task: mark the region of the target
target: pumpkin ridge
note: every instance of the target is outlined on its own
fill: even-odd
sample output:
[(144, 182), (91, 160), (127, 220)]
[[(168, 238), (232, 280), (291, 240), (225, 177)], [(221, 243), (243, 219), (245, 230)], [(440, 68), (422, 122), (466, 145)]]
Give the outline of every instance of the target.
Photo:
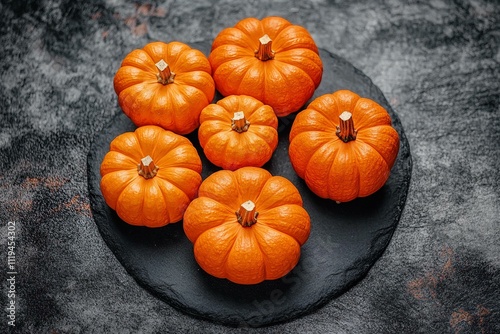
[(392, 166), (386, 159), (383, 154), (382, 154), (378, 151), (378, 147), (377, 147), (368, 141), (366, 141), (361, 138), (357, 138), (356, 140), (360, 143), (364, 144), (371, 148), (372, 151), (377, 153), (382, 159), (386, 164), (388, 169), (390, 169)]
[(356, 187), (356, 194), (355, 196), (356, 198), (360, 196), (359, 195), (361, 190), (361, 174), (359, 165), (360, 159), (358, 154), (356, 157), (356, 166), (358, 177), (358, 187)]
[[(227, 260), (236, 240), (237, 235), (239, 232), (239, 230), (233, 233), (232, 234), (232, 238), (226, 239), (227, 245), (224, 250), (225, 250), (223, 257), (220, 262), (223, 264), (222, 271), (222, 275), (219, 276), (220, 272), (216, 274), (212, 272), (208, 273), (212, 275), (219, 278), (227, 278)], [(216, 233), (212, 230), (219, 228), (223, 224), (210, 228), (200, 233), (196, 239), (193, 244), (195, 249), (200, 246), (200, 241), (203, 246), (207, 241), (207, 234)], [(195, 251), (195, 258), (200, 255)], [(202, 266), (203, 270), (206, 269)], [(197, 258), (196, 262), (197, 261), (199, 263)]]
[[(190, 200), (189, 196), (186, 193), (178, 184), (178, 182), (176, 182), (170, 179), (168, 179), (161, 177), (156, 178), (155, 176), (155, 179), (157, 179), (156, 182), (160, 182), (158, 181), (161, 180), (168, 183), (185, 195), (188, 200)], [(193, 173), (197, 173), (196, 172), (186, 168), (186, 169), (192, 171)]]
[[(213, 228), (217, 228), (223, 226), (229, 226), (237, 223), (235, 212), (233, 209), (224, 203), (212, 198), (204, 196), (193, 199), (186, 210), (184, 217), (184, 230), (189, 239), (194, 243), (202, 233)], [(199, 219), (205, 220), (200, 224), (197, 223)], [(208, 204), (209, 208), (206, 207)]]
[(210, 103), (212, 99), (210, 98), (213, 94), (208, 95), (206, 95), (210, 93), (206, 92), (201, 88), (206, 88), (204, 87), (199, 87), (195, 85), (192, 81), (183, 79), (187, 76), (183, 74), (186, 74), (192, 77), (193, 73), (198, 73), (198, 72), (203, 76), (208, 73), (200, 71), (191, 71), (189, 72), (181, 73), (175, 77), (177, 80), (173, 83), (178, 85), (179, 86), (188, 86), (193, 88), (204, 94), (208, 102), (209, 103)]
[[(298, 224), (294, 224), (296, 231), (298, 230), (302, 231), (306, 231), (307, 236), (303, 242), (298, 239), (293, 232), (294, 235), (288, 231), (279, 229), (280, 225), (276, 226), (272, 226), (267, 223), (266, 218), (262, 219), (262, 215), (265, 217), (268, 210), (264, 210), (259, 216), (261, 217), (260, 223), (275, 231), (281, 232), (283, 234), (290, 236), (297, 241), (299, 245), (303, 245), (307, 240), (310, 233), (310, 217), (308, 222), (304, 228), (297, 228)], [(288, 203), (290, 204), (285, 204), (274, 207), (269, 209), (269, 210), (273, 211), (285, 206), (294, 208), (299, 210), (307, 216), (309, 217), (309, 215), (303, 206), (295, 203)], [(272, 219), (268, 219), (271, 221), (272, 223)]]
[(118, 97), (119, 104), (122, 108), (125, 114), (131, 119), (132, 114), (136, 113), (135, 108), (130, 107), (127, 101), (132, 100), (130, 101), (137, 100), (137, 98), (145, 88), (144, 87), (148, 84), (144, 81), (139, 83), (131, 85), (124, 89), (119, 92)]
[[(124, 194), (126, 189), (132, 186), (138, 180), (137, 178), (133, 178), (133, 180), (127, 184), (127, 186), (123, 188), (122, 192), (120, 194), (117, 198), (117, 204), (121, 202), (129, 202), (126, 200), (121, 199)], [(142, 186), (140, 186), (141, 194), (139, 194), (133, 197), (137, 198), (137, 196), (141, 197), (145, 197), (143, 196), (144, 192), (144, 187)], [(130, 222), (130, 224), (135, 225), (139, 225), (135, 220), (134, 222)], [(121, 216), (121, 212), (118, 212), (118, 208), (116, 207), (115, 209), (117, 212), (119, 216)], [(140, 206), (141, 210), (143, 207), (143, 201)]]
[[(328, 171), (328, 177), (330, 180), (332, 172), (333, 166), (335, 163), (335, 158), (336, 160), (339, 153), (339, 150), (335, 150), (335, 154), (334, 152), (333, 157), (329, 162)], [(331, 194), (332, 190), (331, 192), (332, 185), (331, 182), (328, 182), (326, 188), (326, 192), (327, 194)], [(309, 167), (310, 166), (307, 166), (307, 170)]]
[[(352, 164), (350, 164), (352, 168), (356, 170), (357, 171), (357, 175), (358, 183), (356, 187), (353, 188), (356, 189), (356, 195), (353, 197), (355, 198), (359, 197), (360, 188), (361, 180), (361, 174), (359, 170), (359, 159), (356, 155), (356, 162), (353, 167)], [(351, 151), (355, 150), (355, 145), (351, 145), (355, 143), (346, 143), (346, 145), (349, 145), (348, 148), (351, 152), (346, 156), (352, 156), (353, 152)], [(338, 157), (338, 150), (337, 153), (334, 159), (332, 159), (332, 166), (339, 164), (335, 161)], [(331, 194), (330, 189), (330, 182), (328, 185), (328, 193)], [(335, 202), (340, 203), (340, 200)], [(332, 198), (333, 196), (328, 195)]]
[[(318, 54), (312, 51), (307, 49), (302, 49), (309, 51), (306, 55), (302, 54), (298, 55), (292, 54), (297, 51), (301, 49), (291, 49), (285, 53), (291, 53), (290, 55), (281, 53), (276, 55), (275, 60), (279, 61), (285, 64), (299, 68), (303, 72), (304, 72), (306, 76), (310, 78), (313, 83), (314, 87), (317, 88), (321, 81), (323, 69), (322, 65), (316, 63), (314, 57), (315, 55), (321, 62)], [(297, 61), (294, 59), (295, 57), (304, 58), (308, 58), (309, 62), (314, 65), (315, 68), (312, 70), (307, 68), (303, 69), (305, 68), (304, 62)], [(313, 79), (309, 73), (309, 71), (316, 72), (322, 72), (317, 81)], [(310, 54), (314, 55), (313, 57), (309, 57), (309, 53)]]
[[(157, 82), (155, 83), (151, 83), (152, 89), (152, 98), (148, 100), (147, 107), (148, 113), (152, 113), (150, 111), (154, 109), (158, 109), (158, 96), (162, 96), (164, 94), (164, 90), (168, 91), (172, 90), (167, 87), (168, 86), (172, 85), (170, 84), (166, 86)], [(160, 123), (156, 115), (152, 117), (154, 119), (156, 124), (154, 125), (160, 126), (159, 123)], [(160, 109), (166, 108), (164, 104)], [(167, 104), (168, 106), (168, 101)]]
[(237, 45), (225, 44), (220, 46), (213, 50), (208, 59), (209, 59), (213, 71), (217, 70), (221, 66), (229, 62), (244, 59), (254, 59), (254, 54), (249, 47), (245, 47)]
[[(215, 165), (219, 165), (223, 163), (225, 159), (225, 153), (229, 144), (229, 140), (227, 140), (226, 133), (224, 132), (217, 132), (219, 133), (212, 134), (206, 141), (204, 150), (207, 151), (213, 151), (212, 146), (217, 147), (217, 152), (221, 152), (214, 157), (212, 157)], [(224, 145), (218, 145), (222, 143)], [(207, 154), (206, 151), (205, 154)]]
[[(281, 66), (276, 66), (275, 64), (271, 64), (268, 66), (273, 66), (273, 69), (279, 73), (281, 77), (279, 82), (285, 82), (289, 88), (294, 87), (288, 79), (289, 75), (283, 72), (288, 66), (297, 70), (301, 73), (306, 80), (309, 80), (308, 84), (301, 81), (298, 91), (297, 89), (292, 90), (293, 94), (287, 94), (287, 99), (286, 104), (292, 104), (291, 101), (295, 102), (297, 96), (302, 96), (305, 89), (309, 84), (315, 88), (316, 84), (308, 74), (303, 70), (299, 67), (292, 64), (286, 63), (281, 61)], [(276, 102), (276, 109), (279, 109), (279, 106), (283, 104), (283, 103)], [(266, 96), (267, 91), (264, 87), (264, 95)], [(301, 106), (295, 107), (300, 108)], [(266, 74), (267, 77), (267, 71)]]
[[(118, 202), (119, 198), (121, 194), (129, 184), (133, 182), (139, 175), (137, 173), (135, 168), (133, 169), (131, 168), (128, 172), (132, 174), (125, 184), (120, 189), (119, 193), (120, 195), (116, 196), (116, 201), (112, 204), (114, 205), (109, 205), (114, 211), (116, 207)], [(113, 178), (115, 173), (119, 173), (127, 171), (127, 170), (117, 170), (105, 174), (103, 177), (107, 176), (107, 178)], [(113, 182), (113, 186), (117, 183)]]
[[(316, 88), (318, 86), (307, 72), (299, 66), (295, 65), (296, 64), (284, 63), (288, 66), (290, 66), (296, 69), (301, 72), (304, 76), (304, 78), (305, 78), (309, 79), (312, 86)], [(307, 84), (301, 83), (301, 85), (305, 86)]]
[[(146, 155), (151, 155), (154, 150), (154, 147), (157, 145), (156, 140), (158, 136), (157, 132), (154, 132), (154, 136), (151, 140), (148, 136), (148, 138), (144, 140), (143, 141), (144, 137), (145, 136), (141, 135), (146, 129), (146, 127), (138, 127), (133, 133), (136, 138), (137, 138), (137, 142), (139, 145), (142, 156), (143, 157), (148, 156)], [(152, 146), (150, 147), (146, 147), (146, 145), (149, 146), (152, 144)]]
[(261, 254), (263, 259), (264, 265), (263, 264), (264, 277), (267, 278), (267, 263), (269, 262), (269, 258), (266, 253), (263, 249), (260, 242), (259, 241), (257, 235), (259, 232), (260, 231), (258, 230), (267, 225), (260, 224), (262, 227), (259, 227), (252, 229), (252, 236), (255, 240), (256, 238), (256, 243)]
[[(291, 49), (306, 49), (318, 54), (318, 49), (311, 35), (304, 26), (296, 25), (289, 23), (291, 24), (285, 26), (278, 32), (274, 38), (274, 40), (276, 43), (276, 53), (290, 50)], [(305, 39), (309, 42), (305, 44), (303, 43), (299, 44), (302, 46), (297, 46), (297, 44), (291, 43), (289, 41), (292, 40), (300, 40), (302, 43)], [(285, 44), (288, 42), (289, 45)]]
[[(154, 177), (156, 178), (153, 178), (154, 182), (154, 184), (159, 190), (162, 195), (162, 198), (165, 203), (168, 203), (166, 194), (165, 193), (161, 186), (159, 184), (163, 179)], [(166, 215), (167, 221), (171, 221), (171, 217), (169, 210), (164, 210), (166, 211)]]
[[(144, 192), (144, 196), (140, 196), (143, 198), (143, 206), (141, 211), (143, 212), (141, 224), (142, 226), (156, 227), (163, 226), (165, 221), (170, 222), (174, 222), (173, 218), (168, 209), (166, 198), (165, 194), (159, 185), (159, 178), (154, 177), (150, 182), (144, 183), (143, 188), (148, 190)], [(148, 215), (148, 208), (151, 209), (152, 207), (151, 203), (147, 203), (152, 201), (152, 197), (148, 197), (148, 196), (153, 188), (155, 192), (161, 195), (157, 197), (154, 197), (156, 205), (154, 205), (152, 211), (155, 213), (152, 217)], [(164, 220), (159, 222), (156, 218), (160, 212), (166, 214), (161, 216)], [(158, 210), (160, 206), (162, 206), (162, 210)]]
[[(188, 73), (194, 71), (201, 71), (210, 74), (208, 71), (211, 71), (208, 60), (205, 56), (201, 51), (194, 49), (183, 49), (175, 59), (171, 60), (172, 66), (176, 68), (179, 73)], [(198, 60), (195, 62), (192, 61), (193, 58)], [(191, 70), (187, 70), (185, 67), (186, 66)]]
[[(198, 166), (199, 159), (189, 161), (178, 159), (177, 160), (179, 152), (174, 152), (179, 149), (183, 149), (181, 154), (190, 155), (197, 155), (196, 148), (192, 147), (190, 141), (189, 143), (185, 142), (184, 137), (178, 139), (174, 138), (172, 140), (169, 144), (170, 144), (168, 151), (164, 154), (156, 161), (157, 165), (164, 168), (173, 167)], [(172, 159), (178, 164), (173, 164), (168, 161)], [(151, 155), (156, 157), (154, 148)], [(162, 144), (162, 141), (157, 141), (156, 144)]]
[[(157, 82), (156, 75), (151, 73), (151, 70), (147, 71), (133, 66), (128, 65), (120, 68), (117, 72), (113, 81), (113, 86), (116, 92), (121, 92), (126, 89), (135, 86), (135, 85), (146, 84), (153, 82)], [(129, 78), (132, 77), (132, 79)]]
[[(243, 233), (244, 233), (243, 226), (242, 228), (240, 224), (240, 228), (239, 226), (237, 231), (232, 239), (230, 244), (228, 248), (227, 247), (228, 251), (224, 254), (223, 262), (224, 264), (224, 277), (227, 278), (228, 274), (227, 274), (229, 270), (228, 269), (228, 259), (231, 252), (232, 252), (237, 239), (242, 236), (239, 235)], [(239, 223), (235, 223), (239, 225)]]
[[(210, 181), (210, 192), (207, 192), (204, 196), (212, 199), (229, 208), (231, 212), (236, 212), (239, 206), (243, 201), (241, 200), (242, 196), (240, 187), (237, 179), (234, 172), (229, 173), (229, 171), (225, 170), (219, 170), (204, 180), (206, 186), (206, 181), (214, 175), (214, 174), (221, 173), (230, 177), (231, 179), (231, 184), (234, 185), (238, 193), (234, 195), (235, 199), (234, 203), (238, 202), (237, 206), (232, 207), (224, 203), (219, 202), (216, 197), (212, 197), (212, 195), (217, 194), (219, 189), (224, 188), (216, 182)], [(203, 183), (200, 187), (200, 191), (202, 189)]]
[[(188, 101), (194, 97), (190, 96), (195, 94), (194, 91), (199, 94), (205, 97), (207, 105), (211, 102), (212, 102), (204, 91), (200, 88), (190, 84), (182, 85), (174, 83), (178, 89), (178, 91), (182, 93), (187, 101)], [(200, 111), (204, 108), (200, 109), (199, 113), (202, 113)]]
[[(249, 134), (251, 134), (262, 140), (270, 147), (271, 147), (269, 144), (267, 139), (270, 139), (264, 135), (262, 132), (262, 130), (258, 131), (255, 130), (257, 129), (251, 129)], [(253, 128), (260, 126), (261, 127), (274, 129), (272, 126), (263, 124), (252, 124), (254, 125)]]
[(113, 172), (125, 170), (134, 170), (137, 165), (136, 161), (133, 157), (118, 150), (110, 150), (106, 155), (101, 164), (100, 168), (100, 172), (101, 176)]
[[(148, 199), (146, 198), (145, 193), (146, 193), (145, 188), (148, 187), (152, 186), (150, 183), (144, 182), (143, 186), (141, 187), (142, 193), (140, 197), (141, 199), (142, 197), (142, 204), (139, 211), (142, 212), (141, 219), (141, 224), (144, 224), (145, 219), (146, 215), (144, 211), (145, 203)], [(154, 177), (151, 183), (157, 182), (154, 180)], [(141, 182), (140, 180), (139, 182)]]
[[(252, 71), (251, 72), (252, 67), (260, 66), (260, 70), (264, 73), (260, 77), (260, 79), (265, 78), (266, 78), (266, 70), (267, 70), (266, 66), (267, 62), (261, 66), (260, 62), (256, 64), (251, 64), (256, 58), (252, 57), (248, 57), (250, 58), (243, 64), (239, 65), (243, 67), (248, 67), (248, 68), (244, 75), (240, 78), (238, 86), (236, 92), (241, 95), (242, 89), (241, 90), (242, 85), (247, 85), (245, 78), (249, 75)], [(265, 86), (266, 80), (264, 79), (261, 83), (263, 87), (262, 87), (261, 91), (264, 96), (260, 98), (259, 97), (251, 96), (258, 99), (262, 101), (265, 101)], [(233, 74), (237, 69), (236, 67), (232, 72), (231, 74)], [(242, 90), (245, 91), (245, 89)]]
[[(333, 168), (334, 164), (339, 152), (339, 150), (338, 149), (333, 151), (333, 155), (331, 159), (328, 160), (328, 166), (324, 169), (328, 171), (327, 176), (329, 179)], [(306, 166), (304, 175), (307, 175), (307, 172), (310, 168), (310, 164), (314, 155), (317, 153), (315, 152), (320, 152), (321, 148), (327, 145), (331, 145), (335, 147), (332, 143), (332, 141), (328, 141), (323, 144), (323, 145), (319, 146), (316, 150), (311, 156)], [(332, 191), (330, 190), (331, 186), (328, 182), (326, 191), (328, 194)]]
[[(168, 183), (177, 189), (178, 189), (181, 194), (183, 194), (187, 202), (191, 201), (190, 200), (190, 199), (184, 191), (175, 184), (169, 180), (168, 180), (161, 178), (156, 178), (155, 183), (156, 181), (157, 185), (161, 192), (165, 203), (168, 203), (170, 200), (168, 196), (165, 192), (165, 191), (164, 187), (160, 186), (160, 182), (164, 183)], [(171, 214), (170, 210), (165, 210), (167, 211), (168, 221), (171, 221)]]
[[(242, 32), (248, 39), (248, 41), (256, 41), (255, 36), (258, 35), (257, 39), (258, 38), (265, 33), (264, 25), (259, 19), (252, 17), (247, 18), (243, 19), (235, 24), (234, 28)], [(251, 44), (257, 45), (257, 41)]]
[[(169, 56), (168, 63), (170, 65), (173, 67), (178, 67), (176, 66), (177, 64), (179, 59), (183, 54), (191, 49), (190, 47), (186, 45), (182, 45), (182, 44), (178, 42), (173, 41), (169, 43), (167, 43), (167, 49), (165, 53)], [(180, 69), (176, 68), (176, 72)], [(166, 58), (165, 61), (167, 61)]]
[[(271, 176), (264, 182), (254, 202), (259, 207), (261, 212), (266, 212), (266, 211), (283, 205), (294, 204), (303, 204), (302, 199), (299, 192), (294, 186), (292, 192), (280, 192), (274, 191), (272, 195), (269, 192), (268, 187), (276, 186), (277, 184), (281, 185), (280, 190), (284, 189), (289, 190), (288, 186), (293, 185), (288, 179), (282, 176)], [(278, 200), (274, 200), (275, 196), (280, 198)], [(265, 197), (263, 196), (268, 195)]]
[[(170, 97), (174, 96), (177, 100), (181, 96), (183, 100), (183, 105), (187, 106), (189, 102), (192, 98), (188, 92), (188, 87), (194, 88), (197, 92), (201, 92), (201, 95), (207, 99), (206, 95), (200, 90), (194, 87), (190, 86), (182, 86), (174, 82), (173, 84), (176, 89), (175, 94), (170, 90)], [(188, 109), (183, 108), (180, 113), (178, 110), (171, 110), (172, 116), (172, 121), (175, 129), (179, 129), (185, 127), (181, 124), (183, 123), (183, 118), (176, 117), (186, 112)], [(199, 116), (199, 112), (196, 118), (196, 122), (198, 122)], [(189, 109), (194, 109), (191, 105)], [(207, 104), (211, 102), (207, 100)], [(198, 111), (201, 112), (201, 110)]]
[[(325, 141), (322, 145), (315, 147), (314, 151), (312, 153), (309, 158), (305, 168), (306, 170), (309, 169), (309, 164), (310, 164), (313, 157), (316, 153), (317, 152), (321, 151), (320, 150), (328, 145), (332, 145), (335, 140), (336, 139), (332, 139), (332, 140)], [(332, 165), (333, 165), (333, 160), (335, 160), (335, 158), (338, 152), (338, 150), (334, 150), (334, 155), (330, 164), (330, 166), (328, 166), (328, 170), (330, 170)]]
[[(155, 72), (156, 71), (157, 71), (155, 64), (156, 63), (151, 54), (147, 51), (143, 49), (140, 49), (140, 51), (144, 52), (148, 57), (151, 62), (151, 64), (147, 64), (149, 68), (149, 71), (152, 71), (154, 67)], [(156, 73), (155, 74), (156, 76)]]
[[(121, 92), (125, 92), (127, 94), (124, 96), (132, 96), (131, 100), (141, 100), (143, 104), (147, 104), (147, 110), (151, 110), (152, 106), (155, 101), (155, 96), (159, 93), (159, 89), (162, 85), (160, 84), (158, 87), (158, 82), (144, 82), (134, 86), (135, 92), (133, 95), (129, 93), (125, 90)], [(146, 125), (156, 125), (157, 118), (153, 117), (153, 122), (144, 122), (143, 109), (135, 107), (128, 110), (127, 116), (132, 119), (136, 119), (139, 121), (135, 124), (140, 127)], [(141, 85), (141, 88), (136, 86)], [(143, 98), (146, 96), (148, 98)], [(142, 152), (142, 146), (141, 149)]]
[(133, 49), (129, 54), (129, 56), (124, 58), (121, 63), (119, 67), (132, 67), (141, 70), (145, 72), (151, 72), (154, 68), (154, 63), (151, 57), (145, 50), (141, 49)]
[[(289, 239), (293, 240), (300, 249), (301, 243), (292, 236), (288, 234), (272, 228), (266, 225), (262, 226), (255, 229), (254, 233), (257, 240), (257, 243), (262, 254), (264, 261), (264, 268), (266, 280), (270, 278), (267, 275), (268, 270), (267, 265), (271, 265), (269, 259), (270, 258), (264, 250), (261, 244), (265, 244), (271, 247), (275, 247), (268, 244), (264, 242), (265, 238), (262, 236), (266, 233), (270, 233), (268, 231), (272, 230), (276, 235), (276, 239)], [(281, 262), (281, 267), (284, 268), (286, 267), (286, 272), (290, 271), (289, 264), (284, 265)], [(269, 230), (267, 231), (261, 231), (266, 228)], [(294, 265), (290, 267), (294, 268)], [(280, 270), (283, 271), (283, 269)], [(259, 239), (260, 236), (260, 241)]]
[[(262, 227), (264, 227), (274, 231), (277, 233), (290, 236), (291, 237), (298, 242), (295, 237), (292, 236), (287, 233), (282, 231), (267, 224), (266, 222), (258, 221), (258, 222), (262, 229)], [(281, 204), (283, 205), (276, 206), (270, 209), (277, 208), (282, 206), (291, 205), (298, 205), (296, 204)], [(262, 216), (263, 212), (264, 212), (264, 216), (267, 210), (266, 210), (262, 212), (259, 213), (259, 216)], [(257, 234), (257, 231), (256, 232)]]
[(198, 136), (200, 144), (204, 150), (211, 138), (219, 133), (223, 133), (227, 134), (232, 130), (227, 130), (223, 129), (228, 127), (228, 120), (205, 120), (201, 125), (198, 132)]

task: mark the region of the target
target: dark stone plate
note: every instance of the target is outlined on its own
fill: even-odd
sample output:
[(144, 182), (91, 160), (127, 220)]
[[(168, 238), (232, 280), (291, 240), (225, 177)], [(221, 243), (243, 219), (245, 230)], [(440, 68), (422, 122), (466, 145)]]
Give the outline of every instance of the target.
[[(288, 136), (294, 115), (281, 119), (279, 127), (280, 138), (278, 146), (271, 160), (264, 167), (274, 175), (282, 175), (294, 183), (302, 194), (305, 209), (310, 213), (312, 227), (309, 240), (303, 247), (300, 262), (288, 275), (280, 279), (251, 286), (243, 286), (210, 276), (200, 269), (194, 259), (192, 245), (184, 234), (181, 222), (156, 229), (130, 226), (119, 219), (113, 210), (107, 206), (100, 191), (99, 167), (112, 139), (121, 133), (134, 130), (136, 126), (121, 112), (95, 138), (88, 157), (88, 170), (90, 201), (95, 221), (104, 240), (131, 276), (143, 287), (155, 296), (188, 314), (232, 326), (263, 326), (292, 319), (310, 312), (343, 293), (363, 278), (374, 263), (382, 254), (389, 242), (401, 216), (410, 182), (412, 165), (409, 146), (400, 121), (381, 92), (368, 77), (345, 60), (324, 50), (319, 50), (324, 66), (323, 79), (313, 98), (342, 89), (349, 89), (364, 97), (368, 97), (383, 105), (390, 114), (401, 141), (399, 154), (388, 181), (378, 192), (368, 197), (341, 204), (316, 197), (295, 173), (288, 159)], [(196, 132), (187, 136), (197, 148), (202, 158), (204, 178), (218, 169), (207, 160), (199, 146)], [(207, 54), (211, 48), (209, 41), (191, 45)]]

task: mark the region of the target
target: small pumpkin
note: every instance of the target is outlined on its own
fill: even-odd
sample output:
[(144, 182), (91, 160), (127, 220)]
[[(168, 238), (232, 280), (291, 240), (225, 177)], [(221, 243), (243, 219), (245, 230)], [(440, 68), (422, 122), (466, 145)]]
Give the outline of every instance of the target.
[(233, 95), (249, 95), (272, 107), (279, 118), (297, 111), (310, 99), (321, 81), (323, 70), (322, 62), (319, 56), (318, 49), (312, 37), (304, 27), (295, 25), (283, 18), (274, 16), (259, 20), (255, 18), (247, 18), (240, 21), (233, 27), (222, 30), (213, 41), (211, 53), (208, 58), (212, 67), (217, 90), (224, 96)]
[(211, 73), (211, 67), (206, 56), (200, 51), (192, 48), (183, 43), (174, 41), (169, 43), (157, 42), (148, 43), (143, 49), (136, 49), (129, 53), (124, 59), (114, 78), (114, 88), (117, 95), (119, 104), (124, 112), (133, 122), (136, 126), (151, 125), (157, 125), (179, 134), (187, 134), (199, 127), (199, 117), (201, 110), (213, 100), (215, 93), (215, 85)]
[(100, 185), (103, 196), (106, 202), (126, 224), (151, 227), (158, 227), (180, 221), (188, 204), (196, 195), (202, 180), (201, 175), (202, 165), (201, 160), (195, 148), (187, 138), (156, 126), (151, 125), (137, 128), (134, 132), (128, 132), (121, 134), (112, 140), (109, 151), (105, 156), (100, 167), (101, 180)]
[(215, 104), (210, 104), (202, 110), (200, 117), (200, 125), (198, 133), (199, 142), (208, 160), (214, 164), (225, 169), (234, 170), (247, 166), (261, 167), (270, 159), (278, 143), (278, 134), (277, 130), (278, 120), (272, 108), (252, 97), (243, 95), (231, 95), (220, 100)]
[(194, 256), (201, 268), (209, 274), (219, 278), (225, 278), (237, 284), (256, 284), (266, 280), (277, 279), (285, 275), (295, 267), (300, 257), (300, 249), (310, 235), (310, 217), (302, 205), (302, 199), (296, 187), (286, 178), (279, 176), (273, 176), (263, 168), (253, 167), (244, 167), (235, 171), (221, 170), (214, 173), (205, 179), (199, 189), (199, 197), (193, 200), (186, 210), (183, 222), (184, 230), (189, 240), (194, 243)]
[(390, 171), (395, 162), (399, 149), (399, 137), (397, 131), (392, 127), (390, 116), (384, 108), (374, 101), (360, 96), (350, 90), (342, 90), (320, 96), (310, 103), (306, 109), (298, 113), (292, 125), (290, 135), (289, 155), (292, 165), (298, 176), (305, 180), (308, 187), (318, 196), (324, 198), (329, 198), (338, 202), (347, 202), (359, 197), (369, 196), (381, 188), (389, 178)]

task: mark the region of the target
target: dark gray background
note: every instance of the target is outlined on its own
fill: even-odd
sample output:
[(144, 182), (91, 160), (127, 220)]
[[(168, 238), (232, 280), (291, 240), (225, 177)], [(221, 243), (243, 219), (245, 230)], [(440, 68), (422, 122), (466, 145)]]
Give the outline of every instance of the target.
[[(1, 1), (0, 5), (0, 224), (0, 271), (2, 275), (0, 331), (6, 326), (7, 221), (17, 221), (16, 330), (22, 333), (118, 333), (201, 332), (208, 333), (243, 332), (424, 333), (500, 333), (500, 108), (500, 6), (497, 1), (280, 1), (170, 1), (141, 3), (121, 1)], [(290, 322), (256, 330), (233, 329), (190, 317), (157, 299), (137, 285), (105, 245), (92, 218), (88, 196), (86, 158), (93, 137), (119, 112), (111, 81), (124, 55), (152, 40), (193, 42), (213, 39), (219, 31), (248, 16), (262, 17), (277, 14), (307, 28), (319, 46), (343, 57), (370, 77), (382, 91), (400, 118), (409, 141), (413, 159), (412, 183), (401, 221), (385, 253), (361, 283), (313, 313)]]

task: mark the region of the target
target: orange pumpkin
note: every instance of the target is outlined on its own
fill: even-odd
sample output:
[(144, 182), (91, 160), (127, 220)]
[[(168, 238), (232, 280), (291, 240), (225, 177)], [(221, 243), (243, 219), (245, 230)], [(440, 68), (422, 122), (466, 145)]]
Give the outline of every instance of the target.
[(281, 117), (297, 111), (310, 99), (321, 80), (323, 69), (322, 62), (319, 56), (317, 47), (312, 37), (304, 27), (293, 24), (281, 17), (267, 17), (261, 20), (254, 18), (243, 19), (234, 26), (223, 30), (217, 35), (212, 45), (212, 50), (209, 57), (217, 90), (224, 96), (233, 95), (249, 95), (273, 107), (277, 116)]
[(155, 126), (144, 126), (138, 128), (133, 132), (127, 132), (118, 136), (111, 142), (109, 151), (105, 156), (101, 164), (100, 171), (102, 177), (100, 185), (103, 196), (107, 204), (116, 211), (119, 217), (128, 224), (152, 227), (158, 227), (180, 221), (188, 204), (196, 195), (202, 180), (200, 173), (202, 169), (201, 160), (196, 150), (189, 140), (182, 136)]
[(298, 175), (305, 180), (308, 187), (317, 195), (323, 198), (329, 198), (339, 202), (347, 202), (359, 197), (369, 196), (381, 188), (387, 180), (399, 150), (399, 137), (397, 132), (391, 125), (391, 118), (385, 109), (377, 103), (367, 98), (363, 98), (353, 92), (346, 90), (341, 90), (330, 94), (326, 94), (317, 98), (309, 104), (307, 108), (298, 114), (291, 127), (290, 138), (289, 154), (292, 165)]
[(157, 125), (179, 134), (186, 134), (191, 132), (199, 126), (199, 117), (201, 110), (214, 100), (215, 86), (211, 73), (211, 68), (208, 60), (202, 52), (179, 42), (153, 42), (148, 44), (142, 49), (137, 49), (129, 53), (124, 59), (114, 78), (114, 88), (118, 96), (118, 102), (124, 112), (137, 126), (150, 125)]
[(277, 118), (271, 107), (249, 96), (239, 95), (241, 96), (232, 95), (220, 100), (215, 104), (210, 104), (202, 110), (200, 117), (200, 127), (198, 133), (199, 140), (206, 156), (212, 163), (224, 169), (234, 170), (246, 166), (261, 167), (270, 159), (278, 143), (278, 134), (277, 130), (278, 122)]
[(287, 274), (298, 262), (300, 255), (300, 248), (308, 239), (310, 232), (310, 217), (302, 205), (302, 199), (296, 187), (286, 178), (272, 175), (264, 169), (256, 167), (244, 167), (235, 171), (223, 170), (214, 173), (204, 180), (199, 189), (199, 197), (193, 200), (185, 212), (183, 224), (184, 230), (190, 241), (194, 243), (194, 256), (200, 267), (209, 274), (219, 278), (225, 278), (239, 284), (254, 284), (267, 280), (277, 279)]

